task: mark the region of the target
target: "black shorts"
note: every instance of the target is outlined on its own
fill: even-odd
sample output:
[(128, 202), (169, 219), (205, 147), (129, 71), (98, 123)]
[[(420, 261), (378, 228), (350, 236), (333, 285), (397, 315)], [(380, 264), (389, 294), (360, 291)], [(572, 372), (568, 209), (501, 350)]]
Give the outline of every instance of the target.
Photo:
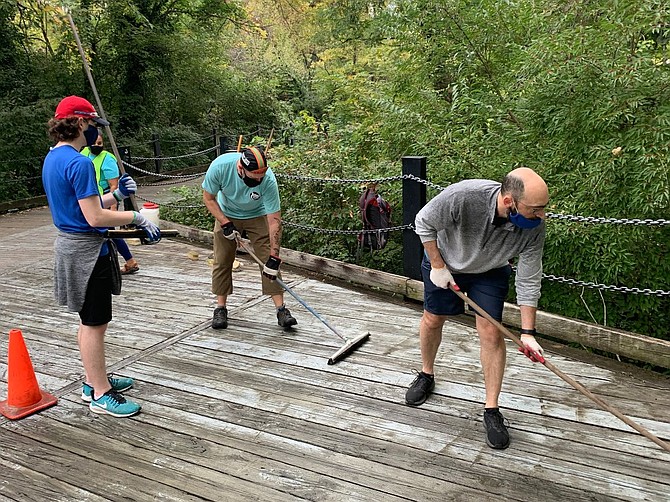
[[(453, 273), (454, 280), (461, 290), (473, 301), (497, 321), (502, 321), (502, 316), (505, 299), (509, 290), (509, 279), (512, 271), (510, 265), (477, 274), (461, 274)], [(425, 254), (422, 263), (422, 274), (424, 285), (424, 310), (436, 315), (459, 315), (465, 312), (464, 301), (449, 289), (444, 289), (437, 286), (430, 281), (430, 275), (431, 265)]]
[(82, 324), (88, 326), (98, 326), (106, 324), (110, 322), (112, 318), (112, 279), (111, 258), (109, 254), (98, 258), (92, 273), (88, 281), (84, 305), (79, 313)]

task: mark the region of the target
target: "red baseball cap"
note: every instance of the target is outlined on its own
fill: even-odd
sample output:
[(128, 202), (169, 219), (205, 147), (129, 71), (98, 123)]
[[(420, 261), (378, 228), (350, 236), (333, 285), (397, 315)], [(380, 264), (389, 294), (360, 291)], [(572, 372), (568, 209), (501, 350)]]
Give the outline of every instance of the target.
[(80, 117), (93, 120), (98, 124), (102, 126), (108, 126), (109, 122), (99, 116), (92, 104), (84, 98), (76, 96), (69, 96), (62, 99), (56, 109), (54, 117), (56, 119), (63, 119), (73, 117)]

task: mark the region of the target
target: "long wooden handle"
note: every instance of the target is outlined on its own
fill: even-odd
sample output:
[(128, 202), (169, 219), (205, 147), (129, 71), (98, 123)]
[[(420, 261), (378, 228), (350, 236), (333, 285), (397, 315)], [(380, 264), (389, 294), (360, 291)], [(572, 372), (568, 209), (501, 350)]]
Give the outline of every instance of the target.
[[(78, 34), (78, 31), (69, 10), (65, 11), (76, 43), (81, 57), (83, 66), (94, 95), (98, 109), (100, 117), (107, 120), (101, 100), (97, 91), (97, 88), (87, 60), (85, 52)], [(122, 176), (126, 172), (111, 129), (109, 125), (105, 126), (105, 132), (108, 138), (117, 161), (118, 168)], [(130, 194), (129, 199), (135, 211), (139, 211), (137, 203), (134, 194)]]
[(271, 130), (266, 146), (265, 151), (266, 156), (271, 148), (272, 142), (274, 131), (274, 126)]
[[(142, 229), (116, 229), (112, 230), (108, 230), (105, 235), (110, 238), (135, 238), (146, 237), (146, 231)], [(161, 237), (179, 237), (179, 230), (167, 229), (165, 230), (161, 230)]]
[[(619, 410), (610, 405), (604, 400), (591, 392), (581, 384), (558, 369), (552, 364), (545, 359), (541, 363), (551, 371), (601, 407), (614, 415), (628, 425), (658, 445), (665, 450), (670, 452), (670, 445), (663, 441), (643, 427), (622, 414)], [(469, 305), (479, 314), (498, 328), (503, 333), (523, 349), (524, 346), (520, 339), (512, 333), (499, 322), (492, 317), (472, 300), (451, 284), (448, 286), (455, 294)]]
[[(319, 320), (336, 335), (345, 342), (349, 341), (345, 337), (338, 332), (330, 323), (315, 310), (311, 306), (280, 279), (278, 277), (274, 280), (296, 300)], [(237, 242), (257, 263), (259, 266), (264, 267), (263, 263), (248, 245), (238, 237)]]

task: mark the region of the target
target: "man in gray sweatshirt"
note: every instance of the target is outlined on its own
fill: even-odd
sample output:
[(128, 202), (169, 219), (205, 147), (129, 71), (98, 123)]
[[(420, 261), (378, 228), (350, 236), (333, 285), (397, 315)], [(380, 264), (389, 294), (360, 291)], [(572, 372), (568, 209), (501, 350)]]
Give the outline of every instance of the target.
[[(449, 289), (449, 285), (456, 285), (493, 318), (501, 322), (511, 269), (510, 260), (519, 257), (515, 282), (522, 323), (521, 340), (528, 349), (542, 355), (542, 349), (534, 338), (536, 313), (541, 287), (543, 246), (545, 237), (545, 208), (548, 202), (548, 189), (543, 179), (531, 169), (523, 167), (511, 171), (501, 183), (485, 180), (468, 180), (453, 184), (427, 203), (417, 215), (414, 225), (425, 249), (422, 270), (424, 289), (424, 311), (420, 324), (420, 341), (422, 368), (406, 393), (407, 405), (420, 406), (434, 389), (434, 363), (441, 340), (443, 326), (449, 315), (464, 313), (464, 302)], [(484, 418), (487, 445), (501, 450), (509, 446), (509, 435), (498, 406), (506, 359), (504, 336), (497, 327), (481, 316), (476, 315), (476, 327), (480, 340), (480, 357), (484, 374), (486, 395)]]

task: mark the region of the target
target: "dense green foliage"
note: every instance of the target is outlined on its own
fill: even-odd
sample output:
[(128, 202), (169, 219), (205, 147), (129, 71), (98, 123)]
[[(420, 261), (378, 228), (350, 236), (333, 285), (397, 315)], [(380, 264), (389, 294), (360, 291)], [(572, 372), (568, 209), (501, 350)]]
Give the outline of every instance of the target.
[[(442, 185), (473, 177), (496, 179), (520, 164), (535, 168), (550, 184), (551, 212), (600, 217), (670, 219), (670, 6), (655, 0), (478, 0), (344, 0), (147, 0), (130, 2), (89, 0), (71, 5), (106, 108), (121, 142), (138, 143), (138, 155), (152, 155), (148, 141), (155, 132), (172, 139), (201, 137), (214, 127), (232, 135), (276, 127), (272, 161), (276, 172), (323, 178), (357, 179), (399, 175), (402, 155), (426, 155), (430, 181)], [(0, 2), (0, 62), (7, 77), (0, 84), (0, 114), (5, 125), (0, 135), (0, 201), (34, 192), (30, 180), (19, 186), (6, 180), (39, 175), (39, 160), (48, 145), (43, 126), (60, 96), (75, 93), (92, 97), (67, 24), (57, 9), (40, 14), (37, 1)], [(580, 223), (550, 219), (545, 254), (545, 273), (610, 285), (670, 290), (670, 227)], [(669, 298), (586, 289), (545, 281), (541, 306), (545, 310), (669, 339)], [(286, 221), (327, 229), (358, 229), (357, 203), (361, 185), (291, 180), (280, 179)], [(400, 273), (402, 248), (398, 231), (383, 252), (359, 254), (355, 236), (305, 231), (287, 226), (284, 237), (285, 246)], [(399, 225), (402, 206), (399, 182), (378, 187), (395, 208), (394, 223)], [(201, 209), (184, 216), (208, 229), (210, 221)], [(164, 155), (184, 153), (163, 147)], [(293, 136), (294, 148), (284, 143)], [(205, 139), (194, 150), (208, 146)]]

